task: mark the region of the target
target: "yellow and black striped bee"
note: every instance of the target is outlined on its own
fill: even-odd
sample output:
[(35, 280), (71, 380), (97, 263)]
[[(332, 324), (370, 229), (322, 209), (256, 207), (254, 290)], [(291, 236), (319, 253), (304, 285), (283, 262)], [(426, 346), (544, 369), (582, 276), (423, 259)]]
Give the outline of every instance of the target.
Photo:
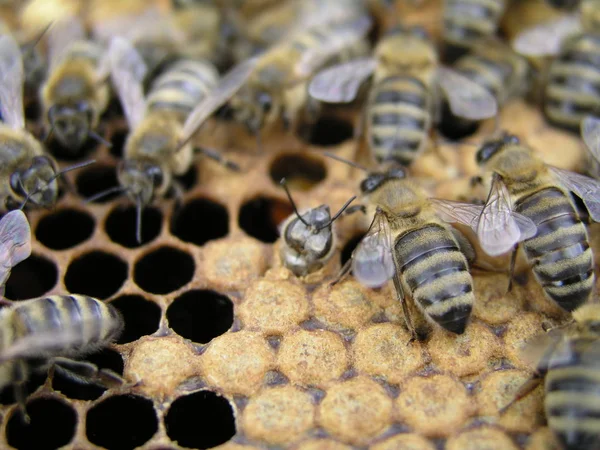
[(309, 94), (318, 100), (333, 103), (351, 102), (357, 95), (362, 83), (373, 73), (373, 82), (363, 119), (369, 149), (376, 163), (395, 161), (403, 165), (410, 165), (428, 144), (439, 99), (435, 94), (435, 89), (440, 86), (447, 98), (451, 109), (455, 115), (473, 120), (496, 116), (498, 107), (492, 95), (484, 88), (452, 70), (439, 66), (436, 49), (422, 28), (397, 27), (391, 30), (378, 44), (372, 57), (358, 59), (326, 69), (313, 78), (309, 86)]
[(524, 357), (536, 365), (536, 371), (533, 377), (524, 384), (510, 403), (502, 409), (502, 412), (532, 391), (544, 380), (545, 393), (544, 406), (549, 427), (555, 434), (565, 450), (592, 450), (600, 447), (600, 421), (598, 414), (600, 403), (600, 304), (586, 304), (573, 311), (573, 321), (564, 326), (551, 329), (549, 332), (527, 343), (524, 349)]
[[(549, 298), (566, 311), (572, 311), (589, 300), (595, 284), (594, 259), (589, 243), (588, 233), (581, 219), (571, 193), (582, 199), (592, 220), (600, 221), (600, 183), (588, 177), (547, 165), (515, 136), (507, 134), (502, 137), (485, 142), (476, 154), (477, 162), (485, 171), (493, 173), (493, 182), (489, 197), (482, 213), (484, 220), (495, 233), (484, 236), (478, 232), (483, 249), (491, 254), (501, 254), (510, 250), (521, 241), (536, 278)], [(515, 219), (514, 211), (527, 218), (530, 224)], [(517, 251), (515, 246), (511, 263), (511, 280)], [(530, 221), (538, 230), (528, 237), (531, 232)], [(493, 251), (486, 249), (486, 243)]]

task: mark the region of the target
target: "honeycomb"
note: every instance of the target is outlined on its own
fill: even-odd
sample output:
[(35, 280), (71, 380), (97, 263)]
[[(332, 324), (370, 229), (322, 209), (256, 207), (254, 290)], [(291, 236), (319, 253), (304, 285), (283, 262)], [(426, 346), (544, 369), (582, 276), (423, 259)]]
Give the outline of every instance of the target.
[[(179, 208), (174, 199), (164, 199), (143, 212), (143, 244), (135, 242), (135, 209), (125, 198), (107, 197), (87, 205), (81, 200), (116, 184), (115, 170), (127, 131), (120, 115), (110, 111), (103, 125), (105, 138), (114, 144), (110, 149), (101, 145), (88, 148), (85, 157), (97, 159), (96, 164), (66, 175), (67, 185), (55, 210), (29, 213), (34, 238), (33, 255), (14, 269), (6, 287), (6, 297), (13, 301), (49, 294), (80, 293), (108, 301), (124, 315), (125, 329), (118, 342), (88, 360), (123, 375), (131, 383), (112, 389), (77, 384), (57, 374), (34, 376), (28, 384), (30, 425), (21, 422), (9, 389), (0, 394), (0, 448), (133, 449), (217, 448), (227, 450), (289, 448), (298, 450), (401, 449), (421, 450), (510, 449), (538, 450), (558, 447), (543, 418), (541, 387), (499, 416), (499, 412), (531, 373), (519, 350), (526, 340), (542, 331), (544, 324), (565, 320), (563, 313), (547, 301), (525, 266), (521, 265), (517, 286), (507, 295), (505, 273), (473, 269), (477, 302), (466, 333), (457, 337), (435, 327), (425, 341), (410, 343), (402, 312), (391, 286), (371, 291), (348, 277), (333, 287), (329, 285), (369, 224), (359, 214), (336, 221), (336, 255), (323, 269), (301, 280), (280, 264), (278, 226), (292, 211), (278, 180), (286, 175), (298, 206), (305, 208), (327, 203), (334, 211), (356, 192), (362, 173), (323, 156), (325, 150), (350, 159), (354, 155), (353, 127), (359, 108), (326, 109), (309, 143), (278, 129), (263, 138), (263, 149), (238, 126), (216, 120), (208, 123), (196, 139), (202, 144), (227, 149), (227, 155), (243, 167), (237, 174), (200, 158), (182, 180), (187, 190)], [(579, 139), (547, 126), (535, 107), (517, 99), (503, 108), (500, 123), (537, 149), (547, 162), (567, 169), (580, 168), (583, 155)], [(470, 196), (470, 177), (477, 174), (473, 145), (442, 145), (441, 157), (433, 152), (422, 155), (412, 171), (438, 198), (463, 199)], [(418, 7), (398, 6), (404, 18), (431, 26), (439, 15), (440, 1), (429, 0)], [(467, 141), (478, 142), (493, 131), (494, 123), (486, 123)]]

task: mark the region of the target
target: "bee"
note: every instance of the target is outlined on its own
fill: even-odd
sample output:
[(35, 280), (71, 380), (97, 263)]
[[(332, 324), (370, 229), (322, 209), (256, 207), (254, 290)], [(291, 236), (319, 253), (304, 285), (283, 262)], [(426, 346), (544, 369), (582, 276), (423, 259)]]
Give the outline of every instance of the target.
[[(488, 240), (495, 243), (496, 252), (490, 254), (502, 254), (514, 247), (510, 267), (511, 281), (519, 242), (522, 241), (526, 257), (532, 266), (534, 274), (548, 298), (567, 311), (573, 311), (589, 299), (595, 284), (594, 260), (586, 228), (579, 215), (571, 193), (580, 198), (585, 205), (592, 220), (600, 221), (600, 183), (588, 177), (547, 165), (528, 147), (522, 144), (516, 136), (505, 134), (504, 136), (485, 142), (476, 154), (477, 164), (486, 171), (494, 173), (490, 196), (482, 212), (491, 229), (496, 230), (495, 238)], [(513, 212), (517, 212), (535, 224), (538, 231), (524, 239), (521, 225), (514, 219)]]
[(345, 203), (332, 219), (329, 206), (323, 205), (299, 213), (285, 182), (285, 178), (280, 182), (284, 188), (294, 210), (294, 214), (281, 224), (283, 243), (280, 248), (280, 256), (282, 263), (297, 276), (302, 277), (319, 270), (330, 260), (336, 250), (335, 235), (333, 228), (333, 223), (348, 207), (356, 197), (355, 196)]
[(600, 179), (600, 118), (592, 116), (586, 116), (581, 123), (581, 136), (589, 152), (592, 157), (590, 161), (588, 172), (596, 179)]
[[(142, 82), (146, 72), (146, 67), (141, 57), (131, 43), (119, 37), (113, 39), (109, 50), (112, 79), (121, 101), (130, 130), (125, 143), (124, 160), (118, 165), (117, 176), (120, 186), (117, 190), (124, 192), (137, 206), (137, 240), (141, 242), (141, 228), (140, 220), (142, 208), (152, 202), (155, 197), (163, 195), (174, 188), (173, 176), (185, 173), (192, 164), (193, 150), (190, 141), (197, 130), (212, 113), (225, 102), (247, 77), (256, 60), (249, 60), (237, 66), (218, 81), (216, 69), (204, 61), (180, 61), (156, 80), (145, 100), (143, 93)], [(234, 163), (226, 160), (216, 151), (207, 149), (197, 149), (204, 154), (231, 169), (239, 169)], [(93, 198), (115, 191), (111, 189)]]
[(0, 261), (3, 261), (0, 265), (0, 296), (4, 296), (5, 284), (13, 267), (30, 256), (31, 252), (31, 232), (29, 223), (25, 215), (22, 210), (13, 210), (4, 215), (0, 221)]
[(372, 57), (358, 59), (323, 70), (309, 84), (309, 94), (318, 100), (331, 103), (346, 103), (356, 98), (361, 84), (373, 74), (373, 82), (362, 120), (369, 149), (376, 162), (394, 161), (406, 166), (410, 165), (425, 148), (434, 121), (438, 98), (434, 93), (438, 85), (446, 95), (452, 112), (457, 116), (475, 120), (497, 115), (497, 105), (493, 96), (484, 88), (452, 70), (439, 66), (435, 46), (420, 27), (407, 28), (400, 26), (391, 30), (378, 44)]
[(600, 358), (600, 304), (586, 304), (573, 311), (573, 321), (561, 327), (555, 328), (527, 343), (524, 349), (524, 357), (536, 365), (535, 375), (519, 389), (515, 397), (501, 412), (505, 411), (515, 402), (523, 398), (532, 391), (544, 380), (545, 395), (544, 400), (544, 407), (549, 427), (554, 433), (565, 450), (590, 450), (600, 448), (600, 423), (597, 416), (597, 412), (600, 402), (599, 362)]
[(443, 33), (446, 50), (446, 56), (449, 61), (455, 60), (466, 53), (479, 42), (495, 35), (501, 18), (504, 12), (507, 2), (503, 0), (444, 0), (443, 18), (444, 24)]

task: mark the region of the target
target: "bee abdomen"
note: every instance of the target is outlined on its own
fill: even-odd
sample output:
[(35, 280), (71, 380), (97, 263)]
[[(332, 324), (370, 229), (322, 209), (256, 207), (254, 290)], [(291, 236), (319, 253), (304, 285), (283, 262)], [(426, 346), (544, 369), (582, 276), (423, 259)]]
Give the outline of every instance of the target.
[(533, 194), (519, 201), (516, 206), (516, 210), (532, 220), (538, 228), (537, 235), (523, 243), (527, 257), (533, 264), (533, 270), (536, 277), (549, 297), (565, 310), (571, 311), (587, 301), (592, 291), (595, 279), (593, 269), (594, 265), (592, 251), (589, 246), (587, 232), (568, 197), (559, 189), (549, 188)]
[(449, 331), (459, 334), (464, 332), (474, 301), (471, 275), (468, 271), (467, 261), (450, 232), (437, 225), (430, 225), (408, 232), (397, 239), (395, 246), (396, 255), (398, 259), (401, 274), (415, 301), (429, 317)]
[(503, 103), (503, 92), (510, 78), (513, 73), (513, 69), (509, 63), (496, 59), (489, 58), (482, 55), (470, 54), (462, 58), (456, 63), (455, 68), (458, 72), (479, 85), (485, 87), (496, 99), (499, 103)]
[(367, 113), (367, 134), (370, 147), (377, 162), (394, 161), (404, 165), (410, 165), (426, 144), (431, 122), (430, 106), (431, 102), (430, 94), (425, 85), (415, 78), (409, 77), (390, 77), (381, 81), (373, 88)]

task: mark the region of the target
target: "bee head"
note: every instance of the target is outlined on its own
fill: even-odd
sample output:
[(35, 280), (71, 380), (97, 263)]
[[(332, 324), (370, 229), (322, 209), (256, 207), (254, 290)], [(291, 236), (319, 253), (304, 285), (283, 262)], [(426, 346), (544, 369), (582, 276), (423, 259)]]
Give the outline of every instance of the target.
[(58, 194), (57, 169), (53, 161), (48, 156), (37, 156), (33, 158), (29, 167), (22, 168), (17, 170), (10, 175), (10, 185), (16, 199), (26, 199), (38, 206), (45, 207), (50, 207), (55, 204)]
[(600, 335), (600, 304), (596, 303), (588, 303), (576, 309), (572, 314), (574, 319), (584, 331), (588, 332), (595, 335)]
[(48, 111), (48, 120), (50, 124), (52, 132), (61, 145), (67, 149), (75, 151), (82, 147), (88, 138), (92, 127), (93, 116), (93, 112), (90, 106), (87, 102), (81, 102), (75, 105), (53, 105)]
[(285, 238), (288, 245), (298, 251), (309, 250), (320, 254), (331, 239), (331, 228), (327, 225), (331, 225), (331, 216), (329, 207), (325, 205), (320, 206), (309, 210), (300, 216), (299, 215), (289, 223), (285, 230)]
[(398, 164), (394, 163), (389, 166), (384, 172), (372, 172), (361, 182), (360, 189), (363, 194), (368, 194), (374, 192), (386, 182), (392, 180), (405, 179), (407, 176), (406, 168)]
[(506, 145), (512, 145), (519, 144), (520, 142), (519, 138), (516, 136), (508, 134), (504, 134), (501, 138), (495, 139), (485, 142), (477, 152), (476, 156), (476, 160), (478, 165), (483, 165), (488, 162), (491, 158), (501, 151)]
[(117, 170), (117, 176), (120, 184), (132, 201), (139, 203), (143, 206), (148, 206), (153, 199), (156, 191), (164, 187), (166, 182), (165, 173), (161, 167), (153, 163), (139, 160), (123, 160), (120, 164)]

